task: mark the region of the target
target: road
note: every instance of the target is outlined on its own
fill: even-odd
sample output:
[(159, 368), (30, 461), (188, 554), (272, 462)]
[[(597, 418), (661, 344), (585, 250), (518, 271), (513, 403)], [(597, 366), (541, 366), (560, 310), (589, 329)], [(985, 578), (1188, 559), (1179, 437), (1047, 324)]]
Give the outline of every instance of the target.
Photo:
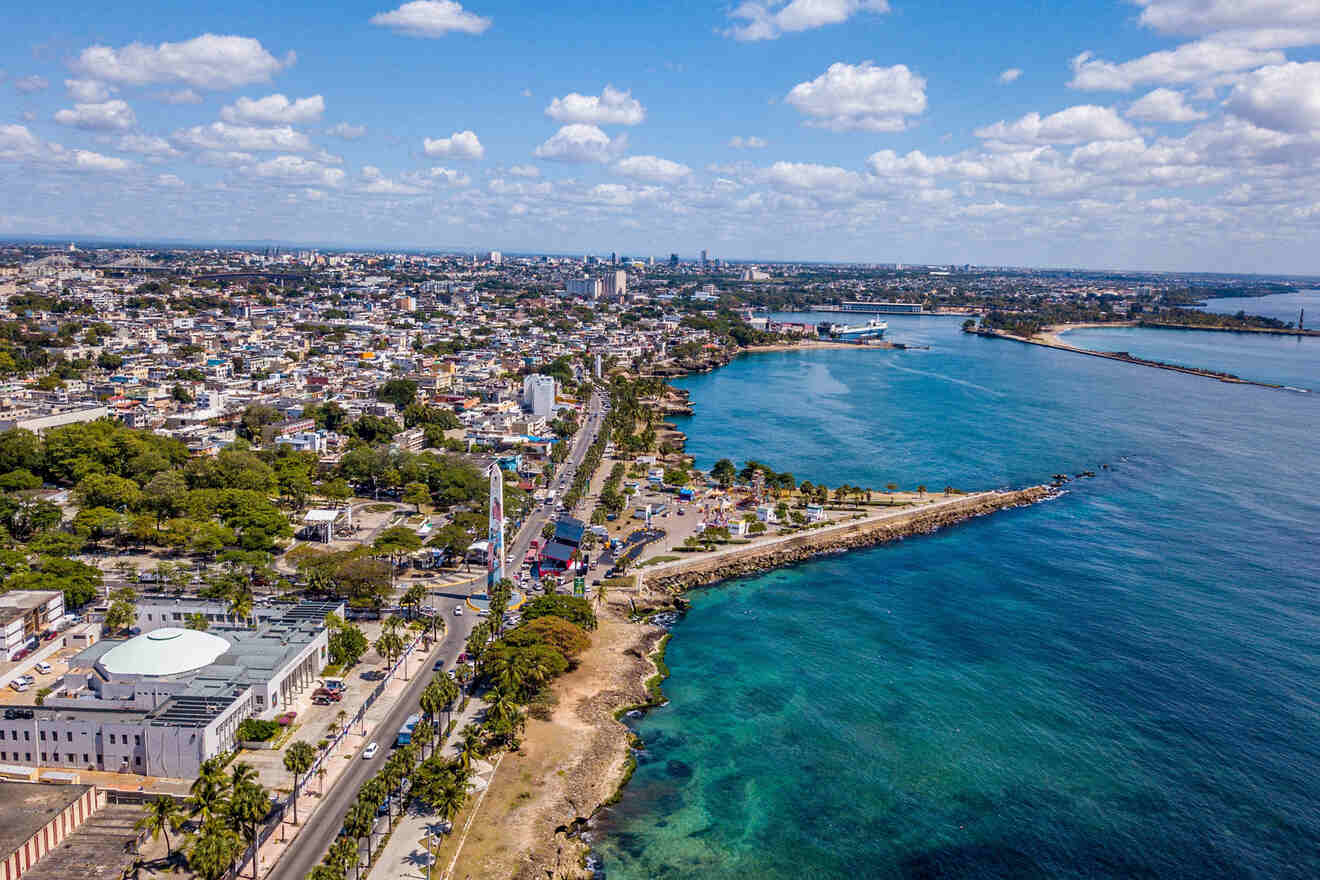
[[(448, 669), (464, 649), (467, 638), (479, 618), (474, 615), (453, 616), (446, 607), (437, 605), (437, 611), (447, 616), (445, 634), (427, 656), (410, 662), (413, 679), (378, 728), (377, 739), (381, 748), (375, 758), (369, 761), (357, 758), (327, 793), (315, 815), (298, 834), (276, 866), (267, 876), (267, 880), (303, 880), (333, 843), (342, 825), (342, 820), (363, 784), (383, 767), (390, 753), (394, 734), (409, 715), (418, 710), (420, 694), (431, 679), (430, 666), (438, 659), (443, 659)], [(599, 430), (603, 418), (601, 397), (596, 396), (589, 402), (587, 421), (575, 439), (575, 444), (556, 482), (567, 489), (566, 475), (578, 467)], [(530, 514), (512, 544), (514, 559), (520, 563), (533, 537), (539, 537), (541, 529), (552, 511), (543, 505)]]

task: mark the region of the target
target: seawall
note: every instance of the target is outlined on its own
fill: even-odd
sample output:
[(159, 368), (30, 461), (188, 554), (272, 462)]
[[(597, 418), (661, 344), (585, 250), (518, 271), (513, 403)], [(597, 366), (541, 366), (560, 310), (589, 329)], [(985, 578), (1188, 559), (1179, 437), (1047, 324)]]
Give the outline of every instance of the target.
[(727, 579), (752, 575), (826, 554), (873, 546), (920, 534), (925, 534), (977, 517), (1005, 509), (1033, 504), (1053, 496), (1056, 492), (1047, 486), (1034, 486), (1018, 490), (978, 493), (941, 499), (914, 509), (904, 508), (870, 515), (865, 518), (706, 554), (645, 569), (636, 574), (639, 587), (657, 591), (678, 592)]

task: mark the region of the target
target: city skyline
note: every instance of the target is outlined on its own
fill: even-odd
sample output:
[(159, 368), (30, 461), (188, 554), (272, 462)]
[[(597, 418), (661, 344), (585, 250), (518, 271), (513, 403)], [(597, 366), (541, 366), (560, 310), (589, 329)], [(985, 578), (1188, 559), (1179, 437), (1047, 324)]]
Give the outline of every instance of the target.
[(442, 243), (536, 253), (696, 254), (741, 261), (972, 264), (1305, 275), (1314, 273), (1320, 145), (1320, 10), (1301, 0), (1140, 0), (1076, 4), (1045, 17), (1023, 7), (994, 11), (964, 3), (933, 10), (886, 0), (808, 0), (652, 9), (526, 9), (505, 2), (416, 0), (326, 10), (288, 6), (276, 19), (263, 7), (84, 9), (57, 2), (26, 14), (7, 31), (0, 83), (0, 235), (143, 240), (260, 241), (427, 250)]

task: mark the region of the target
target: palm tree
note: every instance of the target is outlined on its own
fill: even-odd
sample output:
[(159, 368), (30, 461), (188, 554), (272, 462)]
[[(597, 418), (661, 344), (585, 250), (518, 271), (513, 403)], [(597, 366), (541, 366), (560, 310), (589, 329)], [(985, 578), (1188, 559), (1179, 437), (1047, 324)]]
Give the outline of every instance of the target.
[(458, 763), (464, 770), (468, 769), (475, 758), (480, 757), (482, 745), (482, 737), (479, 729), (474, 724), (468, 724), (462, 729)]
[(400, 600), (400, 605), (410, 610), (410, 617), (415, 617), (418, 609), (425, 600), (426, 596), (426, 589), (420, 584), (412, 584), (408, 589)]
[(327, 863), (323, 863), (315, 866), (306, 876), (306, 880), (344, 880), (345, 874), (344, 870), (338, 870), (333, 866)]
[(246, 781), (239, 785), (235, 785), (227, 813), (229, 820), (241, 834), (248, 847), (252, 847), (253, 879), (257, 877), (258, 869), (255, 845), (257, 841), (260, 825), (271, 809), (268, 795), (264, 788), (254, 782)]
[(169, 831), (178, 829), (183, 820), (182, 813), (176, 801), (171, 796), (160, 796), (147, 804), (147, 812), (134, 824), (137, 830), (146, 830), (153, 841), (163, 834), (167, 848), (167, 858), (172, 858), (173, 852), (169, 837)]
[(227, 596), (229, 614), (239, 619), (246, 627), (252, 613), (254, 605), (254, 597), (250, 588), (245, 584), (233, 588)]
[(597, 611), (605, 602), (608, 595), (608, 586), (602, 581), (595, 586), (593, 596)]
[(428, 719), (434, 719), (444, 701), (444, 695), (440, 681), (441, 676), (437, 676), (425, 688), (419, 698), (419, 704)]
[(339, 869), (339, 878), (343, 878), (349, 866), (353, 865), (355, 869), (358, 858), (358, 848), (355, 840), (351, 840), (346, 836), (340, 836), (330, 848), (325, 860)]
[(191, 816), (201, 816), (203, 822), (223, 814), (229, 791), (229, 780), (212, 760), (203, 763), (198, 777), (190, 786), (189, 811)]
[[(344, 824), (344, 830), (358, 843), (366, 837), (369, 859), (371, 844), (370, 838), (375, 812), (375, 808), (359, 799), (347, 813)], [(360, 877), (360, 858), (357, 845), (355, 843), (353, 857), (355, 869), (355, 877)]]
[(236, 793), (239, 788), (243, 786), (255, 783), (258, 774), (255, 768), (251, 765), (244, 762), (240, 762), (236, 764), (231, 772), (230, 783), (230, 789)]
[(189, 867), (204, 880), (218, 880), (228, 872), (239, 852), (240, 846), (238, 837), (233, 830), (217, 817), (205, 820), (188, 856)]
[(413, 730), (412, 741), (418, 744), (424, 757), (425, 750), (435, 738), (436, 734), (435, 729), (431, 723), (425, 720), (418, 723)]
[(291, 744), (286, 751), (283, 760), (284, 766), (293, 775), (293, 790), (292, 795), (294, 818), (294, 824), (298, 825), (297, 810), (299, 776), (307, 772), (311, 767), (316, 758), (316, 750), (311, 744), (303, 741), (298, 741)]
[(324, 795), (324, 781), (327, 771), (323, 761), (317, 767), (316, 774), (318, 778), (318, 796)]

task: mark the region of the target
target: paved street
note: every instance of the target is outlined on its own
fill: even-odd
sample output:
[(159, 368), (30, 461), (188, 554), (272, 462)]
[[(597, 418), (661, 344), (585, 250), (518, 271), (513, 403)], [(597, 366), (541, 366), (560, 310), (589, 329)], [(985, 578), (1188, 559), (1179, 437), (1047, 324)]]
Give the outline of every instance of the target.
[[(301, 880), (320, 860), (339, 832), (343, 817), (363, 784), (385, 765), (395, 733), (409, 714), (418, 711), (420, 693), (430, 679), (429, 667), (436, 659), (443, 659), (447, 669), (454, 664), (478, 618), (476, 615), (453, 616), (447, 605), (437, 604), (437, 610), (445, 615), (447, 626), (444, 636), (417, 668), (423, 674), (416, 674), (379, 726), (375, 739), (382, 746), (376, 757), (369, 761), (355, 758), (352, 765), (326, 793), (314, 817), (308, 821), (267, 876), (273, 880)], [(602, 401), (597, 395), (588, 404), (586, 421), (576, 437), (573, 449), (560, 469), (555, 485), (559, 493), (565, 490), (572, 484), (567, 475), (577, 469), (599, 430), (602, 419)], [(513, 558), (520, 564), (533, 538), (539, 537), (542, 527), (554, 511), (543, 505), (529, 514), (520, 532), (509, 543)], [(481, 586), (479, 578), (473, 585)]]

